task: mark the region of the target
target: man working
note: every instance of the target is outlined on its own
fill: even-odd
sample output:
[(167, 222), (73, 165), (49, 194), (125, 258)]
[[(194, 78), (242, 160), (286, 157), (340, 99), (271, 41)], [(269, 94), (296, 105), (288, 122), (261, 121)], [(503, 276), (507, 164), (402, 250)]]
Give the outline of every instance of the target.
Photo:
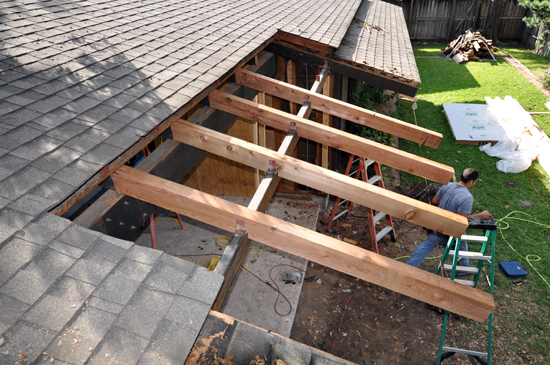
[[(486, 210), (480, 213), (470, 215), (473, 202), (473, 197), (469, 191), (475, 184), (479, 175), (478, 171), (472, 168), (466, 168), (463, 172), (459, 183), (450, 183), (441, 187), (432, 201), (433, 204), (439, 204), (439, 207), (448, 211), (467, 217), (477, 217), (492, 218), (492, 215)], [(449, 237), (432, 231), (424, 242), (420, 244), (407, 261), (408, 265), (418, 267), (432, 250), (439, 244), (445, 244)], [(461, 250), (468, 251), (467, 243), (461, 241)], [(463, 259), (460, 264), (463, 266), (469, 266), (468, 259)]]

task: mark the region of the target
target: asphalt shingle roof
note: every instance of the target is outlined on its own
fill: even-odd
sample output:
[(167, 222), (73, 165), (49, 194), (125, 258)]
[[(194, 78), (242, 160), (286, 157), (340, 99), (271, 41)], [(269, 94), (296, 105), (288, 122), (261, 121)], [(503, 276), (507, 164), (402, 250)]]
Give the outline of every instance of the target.
[(183, 363), (220, 287), (222, 277), (173, 257), (76, 226), (68, 220), (44, 213), (64, 200), (91, 177), (166, 119), (273, 37), (279, 29), (335, 48), (339, 46), (360, 4), (361, 0), (141, 0), (25, 0), (0, 0), (0, 363), (14, 363), (20, 357), (30, 363), (49, 363), (50, 359), (69, 364), (96, 363), (153, 363), (163, 356), (178, 363)]
[(421, 82), (416, 64), (402, 8), (396, 5), (380, 0), (362, 1), (344, 38), (335, 53), (336, 58), (362, 65), (364, 69), (383, 74), (417, 84)]

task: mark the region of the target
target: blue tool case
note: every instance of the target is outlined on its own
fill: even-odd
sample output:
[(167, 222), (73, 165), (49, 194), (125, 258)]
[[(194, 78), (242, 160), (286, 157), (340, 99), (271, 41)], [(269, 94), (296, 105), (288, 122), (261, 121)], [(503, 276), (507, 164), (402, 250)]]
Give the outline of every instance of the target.
[(525, 269), (516, 261), (502, 261), (499, 263), (499, 267), (507, 277), (512, 278), (519, 278), (527, 276), (527, 273)]

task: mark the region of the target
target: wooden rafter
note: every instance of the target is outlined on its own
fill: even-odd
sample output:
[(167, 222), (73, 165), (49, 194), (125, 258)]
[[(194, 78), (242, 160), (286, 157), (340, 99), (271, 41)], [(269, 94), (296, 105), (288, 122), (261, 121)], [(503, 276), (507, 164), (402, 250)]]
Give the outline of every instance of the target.
[(385, 115), (361, 108), (351, 104), (323, 95), (312, 93), (308, 90), (268, 77), (263, 76), (243, 69), (238, 69), (235, 74), (237, 83), (272, 95), (280, 98), (289, 100), (296, 103), (303, 103), (307, 95), (313, 109), (345, 119), (355, 123), (375, 129), (433, 148), (437, 148), (443, 137), (442, 134), (404, 122), (394, 118)]
[(392, 216), (412, 222), (455, 237), (460, 237), (468, 227), (467, 219), (461, 216), (422, 202), (335, 172), (276, 152), (218, 132), (181, 120), (172, 127), (173, 136), (176, 140), (243, 164), (256, 168), (266, 170), (270, 160), (276, 160), (279, 177), (287, 179), (302, 184), (386, 213)]
[(212, 107), (252, 120), (258, 121), (277, 129), (288, 131), (291, 122), (296, 122), (298, 136), (309, 139), (352, 154), (365, 157), (391, 167), (444, 184), (448, 183), (454, 175), (453, 168), (382, 144), (323, 125), (262, 105), (215, 90), (209, 97), (210, 103)]
[(493, 298), (490, 294), (480, 291), (360, 248), (310, 230), (204, 193), (176, 183), (170, 182), (129, 167), (123, 166), (112, 175), (117, 192), (135, 197), (164, 208), (220, 228), (231, 231), (235, 229), (237, 220), (244, 220), (249, 237), (262, 243), (373, 283), (477, 321), (484, 321), (493, 310), (495, 306)]

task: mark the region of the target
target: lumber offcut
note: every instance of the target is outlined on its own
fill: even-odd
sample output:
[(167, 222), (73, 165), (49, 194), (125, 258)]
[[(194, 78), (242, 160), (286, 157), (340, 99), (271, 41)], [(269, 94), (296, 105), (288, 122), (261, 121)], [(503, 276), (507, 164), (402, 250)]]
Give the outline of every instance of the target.
[(439, 208), (368, 183), (282, 154), (212, 130), (184, 121), (180, 121), (171, 127), (174, 139), (192, 146), (249, 166), (260, 169), (267, 169), (270, 160), (274, 160), (280, 177), (308, 186), (388, 214), (392, 216), (412, 222), (455, 237), (460, 237), (469, 226), (466, 218)]
[(260, 122), (280, 130), (289, 131), (291, 122), (296, 122), (297, 135), (355, 155), (365, 157), (378, 162), (415, 175), (444, 184), (448, 183), (454, 174), (454, 168), (405, 152), (340, 130), (304, 119), (291, 114), (218, 91), (214, 91), (209, 97), (211, 107), (248, 119)]
[(308, 96), (313, 109), (348, 120), (357, 124), (369, 127), (375, 129), (433, 148), (437, 148), (443, 137), (442, 134), (378, 113), (339, 100), (329, 96), (317, 94), (308, 90), (268, 77), (249, 71), (242, 69), (238, 69), (235, 74), (237, 83), (272, 95), (280, 98), (289, 100), (296, 103), (304, 103), (306, 95)]
[(494, 300), (491, 295), (408, 265), (293, 224), (201, 192), (148, 174), (124, 165), (112, 175), (117, 192), (131, 196), (223, 229), (233, 231), (236, 227), (236, 220), (243, 220), (250, 238), (270, 246), (307, 259), (364, 280), (480, 322), (485, 320), (495, 307)]

